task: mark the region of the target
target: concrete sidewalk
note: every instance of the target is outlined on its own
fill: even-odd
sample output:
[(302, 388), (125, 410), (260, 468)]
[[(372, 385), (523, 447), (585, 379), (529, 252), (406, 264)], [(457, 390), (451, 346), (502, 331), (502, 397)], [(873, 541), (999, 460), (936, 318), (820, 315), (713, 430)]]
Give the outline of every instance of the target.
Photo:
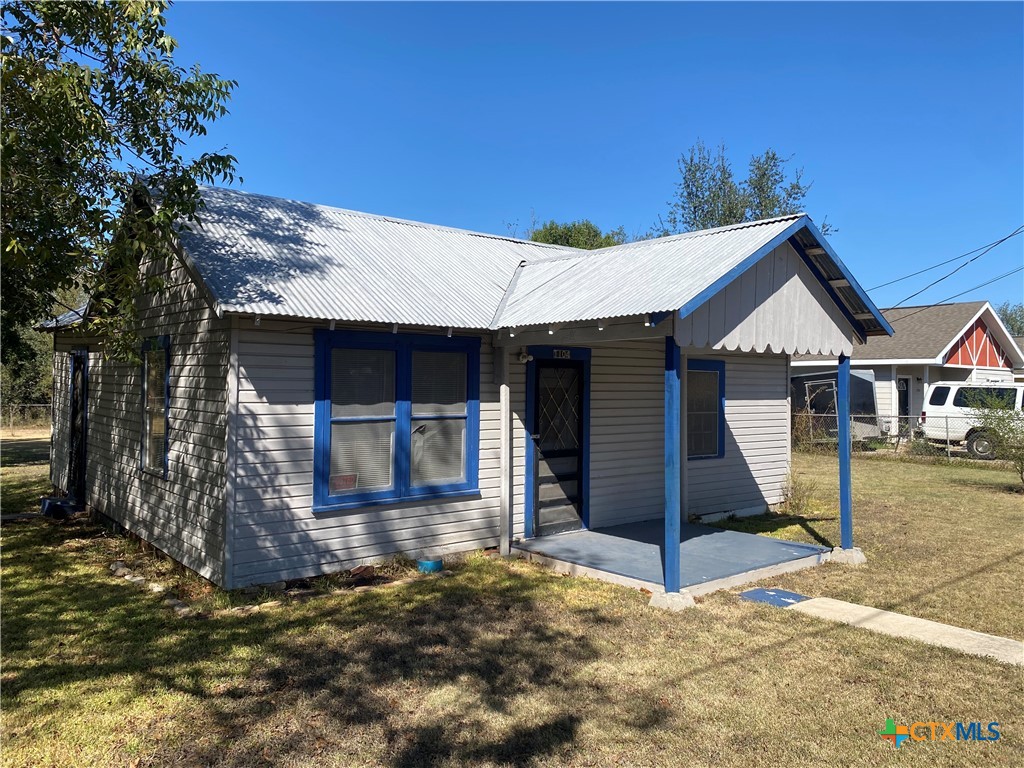
[(928, 620), (829, 598), (811, 598), (789, 605), (786, 609), (829, 620), (836, 621), (896, 637), (909, 638), (933, 645), (954, 649), (972, 655), (991, 657), (1006, 663), (1024, 666), (1024, 642), (982, 633)]

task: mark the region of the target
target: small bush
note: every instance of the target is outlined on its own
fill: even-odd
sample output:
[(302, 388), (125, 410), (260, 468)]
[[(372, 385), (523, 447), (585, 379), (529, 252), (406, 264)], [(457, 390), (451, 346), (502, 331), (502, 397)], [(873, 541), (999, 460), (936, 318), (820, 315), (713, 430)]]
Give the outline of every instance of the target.
[(818, 490), (817, 480), (812, 477), (795, 476), (791, 473), (787, 476), (785, 494), (785, 498), (779, 509), (781, 513), (794, 516), (805, 516), (814, 512), (814, 507), (817, 503), (815, 496)]

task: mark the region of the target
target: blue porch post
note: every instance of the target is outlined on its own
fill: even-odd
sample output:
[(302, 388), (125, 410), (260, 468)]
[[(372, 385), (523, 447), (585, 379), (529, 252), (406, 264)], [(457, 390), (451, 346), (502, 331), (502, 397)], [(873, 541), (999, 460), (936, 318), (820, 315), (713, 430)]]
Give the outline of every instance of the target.
[(664, 453), (665, 459), (665, 500), (664, 523), (665, 536), (664, 585), (665, 593), (678, 593), (680, 589), (681, 487), (681, 465), (680, 456), (681, 434), (681, 370), (680, 349), (673, 335), (665, 337), (664, 433), (665, 439)]
[(838, 361), (837, 397), (839, 483), (841, 538), (841, 546), (843, 550), (853, 549), (852, 493), (851, 476), (851, 445), (850, 390), (850, 358), (845, 355), (840, 355)]

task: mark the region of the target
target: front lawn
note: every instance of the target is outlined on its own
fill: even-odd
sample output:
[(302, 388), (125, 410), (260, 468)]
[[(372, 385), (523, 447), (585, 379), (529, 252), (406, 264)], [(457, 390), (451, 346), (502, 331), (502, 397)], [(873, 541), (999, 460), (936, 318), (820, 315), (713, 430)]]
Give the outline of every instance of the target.
[[(799, 766), (804, 765), (1016, 765), (1024, 761), (1019, 708), (1022, 691), (1020, 669), (822, 621), (718, 593), (681, 615), (650, 610), (643, 594), (591, 581), (559, 577), (528, 564), (471, 557), (452, 576), (355, 594), (327, 595), (250, 615), (220, 613), (206, 619), (177, 619), (155, 596), (109, 574), (110, 536), (87, 524), (34, 521), (3, 526), (2, 677), (4, 766), (124, 765), (350, 766), (505, 765)], [(889, 716), (898, 721), (1000, 721), (1004, 736), (999, 742), (919, 742), (895, 749), (877, 735)], [(876, 573), (828, 566), (828, 583), (836, 589)], [(880, 504), (861, 511), (860, 527), (896, 525)], [(37, 493), (44, 490), (45, 469), (36, 470)], [(876, 564), (886, 556), (868, 551)]]
[[(1024, 595), (1020, 589), (1024, 570), (1024, 497), (1019, 480), (1012, 471), (960, 464), (902, 462), (864, 456), (853, 459), (854, 524), (855, 544), (863, 549), (869, 562), (862, 568), (827, 567), (812, 569), (772, 580), (777, 586), (812, 596), (828, 596), (999, 635), (1024, 640)], [(836, 457), (795, 453), (793, 463), (793, 483), (801, 513), (724, 521), (718, 525), (746, 531), (832, 546), (839, 545), (838, 468)]]

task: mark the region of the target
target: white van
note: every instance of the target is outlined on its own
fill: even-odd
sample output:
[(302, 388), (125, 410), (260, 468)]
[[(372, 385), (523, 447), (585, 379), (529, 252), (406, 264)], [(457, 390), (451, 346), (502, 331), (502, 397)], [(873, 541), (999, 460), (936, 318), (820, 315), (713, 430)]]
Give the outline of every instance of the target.
[(993, 441), (980, 429), (971, 407), (983, 393), (997, 397), (1020, 411), (1024, 400), (1024, 384), (1004, 383), (983, 384), (968, 382), (937, 382), (930, 385), (927, 392), (925, 409), (921, 413), (919, 425), (920, 431), (926, 439), (941, 442), (966, 443), (967, 452), (974, 458), (991, 459), (995, 456)]

